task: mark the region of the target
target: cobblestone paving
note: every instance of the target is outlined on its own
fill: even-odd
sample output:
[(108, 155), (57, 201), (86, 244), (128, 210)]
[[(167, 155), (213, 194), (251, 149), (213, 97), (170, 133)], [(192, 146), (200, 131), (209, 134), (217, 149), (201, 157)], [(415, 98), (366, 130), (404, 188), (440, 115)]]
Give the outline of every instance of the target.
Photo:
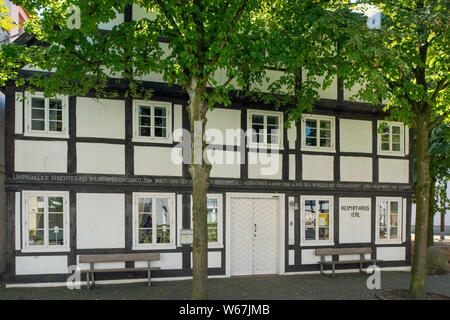
[[(342, 299), (363, 300), (376, 299), (373, 291), (367, 289), (366, 284), (368, 275), (354, 274), (339, 274), (336, 279), (329, 278), (318, 275), (300, 275), (244, 277), (221, 279), (208, 279), (209, 299), (216, 299), (249, 300), (255, 299), (288, 300), (302, 299), (307, 300), (338, 300)], [(65, 287), (41, 288), (0, 288), (0, 299), (47, 299), (51, 300), (60, 299), (150, 299), (158, 300), (163, 299), (178, 300), (191, 299), (191, 280), (180, 281), (154, 282), (151, 288), (146, 287), (146, 282), (138, 283), (114, 285), (97, 285), (93, 290), (86, 290), (84, 286), (79, 290), (69, 290)], [(382, 289), (407, 289), (409, 285), (410, 274), (406, 272), (381, 272), (381, 283)], [(450, 274), (435, 276), (427, 276), (427, 291), (450, 296)]]

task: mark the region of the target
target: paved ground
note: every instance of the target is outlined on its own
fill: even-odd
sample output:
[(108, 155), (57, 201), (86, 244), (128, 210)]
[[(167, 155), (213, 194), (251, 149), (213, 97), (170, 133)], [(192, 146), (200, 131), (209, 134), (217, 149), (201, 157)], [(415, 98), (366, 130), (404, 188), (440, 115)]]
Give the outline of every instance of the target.
[[(319, 275), (305, 275), (245, 277), (209, 280), (209, 299), (244, 300), (260, 299), (283, 300), (303, 299), (308, 300), (338, 300), (342, 299), (363, 300), (375, 299), (373, 291), (368, 290), (366, 286), (367, 275), (362, 275), (356, 274), (339, 274), (336, 279), (327, 278)], [(191, 281), (169, 281), (167, 282), (154, 282), (152, 288), (148, 288), (145, 283), (124, 284), (116, 285), (98, 285), (92, 290), (86, 290), (83, 286), (82, 290), (69, 290), (65, 287), (49, 288), (0, 288), (0, 299), (82, 299), (150, 299), (159, 300), (163, 299), (175, 300), (191, 299)], [(381, 272), (381, 283), (382, 289), (407, 289), (409, 285), (410, 273), (404, 272)], [(435, 276), (427, 276), (427, 291), (450, 296), (450, 274)]]

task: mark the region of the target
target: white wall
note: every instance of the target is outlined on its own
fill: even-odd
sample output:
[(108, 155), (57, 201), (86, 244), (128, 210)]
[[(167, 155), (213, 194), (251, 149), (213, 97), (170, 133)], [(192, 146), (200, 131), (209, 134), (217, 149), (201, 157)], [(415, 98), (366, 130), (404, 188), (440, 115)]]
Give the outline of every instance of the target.
[(334, 179), (334, 163), (333, 165), (334, 158), (333, 156), (313, 155), (308, 155), (302, 154), (302, 172), (303, 180), (333, 181)]
[(373, 162), (372, 158), (366, 157), (351, 157), (342, 156), (340, 159), (340, 180), (343, 181), (368, 182), (372, 182), (372, 164)]
[(377, 247), (376, 252), (376, 258), (381, 260), (388, 261), (400, 261), (405, 260), (406, 255), (406, 251), (405, 247)]
[(125, 145), (117, 144), (87, 143), (76, 143), (77, 157), (77, 172), (80, 173), (107, 174), (125, 174)]
[(60, 255), (62, 256), (21, 256), (15, 258), (16, 268), (16, 275), (28, 275), (51, 274), (64, 274), (68, 272), (67, 268), (68, 266), (67, 256)]
[(104, 138), (125, 139), (125, 104), (124, 100), (100, 99), (77, 97), (76, 106), (76, 131), (77, 137), (91, 137)]
[[(206, 116), (208, 121), (207, 121), (205, 129), (205, 135), (207, 143), (233, 145), (240, 146), (240, 134), (235, 139), (230, 131), (230, 136), (227, 140), (227, 130), (241, 130), (241, 111), (237, 110), (222, 108), (216, 108), (213, 110), (207, 112)], [(222, 135), (222, 141), (213, 141), (217, 140), (216, 136)]]
[(121, 248), (125, 248), (125, 198), (124, 194), (111, 194), (77, 193), (76, 197), (77, 217), (77, 249), (94, 249)]
[(206, 153), (208, 159), (212, 165), (211, 174), (210, 172), (211, 177), (232, 178), (240, 178), (240, 168), (241, 158), (240, 152), (220, 150), (212, 150), (208, 149)]
[(278, 153), (264, 153), (248, 152), (248, 178), (253, 179), (282, 179), (282, 155)]
[[(320, 260), (320, 256), (316, 256), (315, 253), (315, 249), (305, 249), (301, 250), (301, 258), (302, 264), (317, 264)], [(330, 256), (325, 256), (325, 261), (331, 261), (332, 257)]]
[(379, 182), (392, 183), (409, 183), (409, 160), (395, 159), (387, 159), (379, 158)]
[(373, 122), (369, 121), (346, 119), (340, 119), (340, 152), (351, 152), (372, 153), (372, 123)]
[(20, 172), (44, 172), (67, 173), (67, 141), (57, 141), (15, 140), (15, 171)]
[[(134, 146), (134, 170), (136, 175), (144, 175), (167, 176), (182, 176), (182, 167), (181, 160), (182, 150), (181, 148), (161, 147), (156, 147)], [(172, 152), (174, 152), (174, 158), (172, 158)]]

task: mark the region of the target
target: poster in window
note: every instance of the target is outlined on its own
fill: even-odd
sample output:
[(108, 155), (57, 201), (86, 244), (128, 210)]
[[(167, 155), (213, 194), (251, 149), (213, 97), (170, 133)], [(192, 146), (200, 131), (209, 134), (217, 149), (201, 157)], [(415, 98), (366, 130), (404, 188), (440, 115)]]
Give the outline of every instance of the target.
[(328, 226), (328, 214), (319, 214), (319, 226)]

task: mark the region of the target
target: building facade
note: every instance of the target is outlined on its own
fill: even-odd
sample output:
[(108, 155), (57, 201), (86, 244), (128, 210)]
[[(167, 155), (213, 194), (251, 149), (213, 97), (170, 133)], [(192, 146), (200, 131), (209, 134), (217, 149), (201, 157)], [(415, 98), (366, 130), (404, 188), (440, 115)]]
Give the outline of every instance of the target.
[[(211, 148), (207, 153), (212, 165), (208, 198), (208, 266), (210, 275), (225, 276), (267, 274), (285, 274), (320, 270), (314, 248), (372, 247), (372, 257), (383, 260), (382, 267), (404, 268), (410, 266), (410, 228), (413, 167), (412, 130), (398, 122), (389, 122), (380, 133), (378, 128), (386, 115), (379, 106), (347, 100), (351, 94), (336, 79), (329, 89), (323, 92), (313, 111), (286, 129), (283, 125), (284, 110), (236, 98), (229, 107), (218, 107), (208, 113), (207, 138)], [(11, 282), (66, 281), (69, 266), (89, 267), (78, 263), (79, 254), (105, 253), (159, 252), (161, 259), (153, 264), (162, 270), (153, 272), (155, 278), (192, 276), (191, 247), (180, 243), (180, 230), (191, 228), (191, 181), (186, 164), (182, 160), (184, 150), (180, 129), (189, 129), (186, 92), (163, 84), (159, 74), (141, 78), (143, 87), (155, 90), (150, 101), (135, 100), (124, 96), (121, 86), (110, 88), (120, 93), (116, 99), (98, 99), (88, 96), (45, 98), (38, 90), (35, 94), (11, 85), (3, 88), (6, 98), (5, 160), (6, 166), (6, 278)], [(142, 274), (99, 274), (98, 279), (146, 277)], [(129, 267), (140, 263), (107, 263), (99, 267)], [(22, 77), (39, 71), (23, 68)], [(357, 266), (345, 265), (341, 268), (353, 269)], [(133, 6), (133, 18), (139, 15)]]

